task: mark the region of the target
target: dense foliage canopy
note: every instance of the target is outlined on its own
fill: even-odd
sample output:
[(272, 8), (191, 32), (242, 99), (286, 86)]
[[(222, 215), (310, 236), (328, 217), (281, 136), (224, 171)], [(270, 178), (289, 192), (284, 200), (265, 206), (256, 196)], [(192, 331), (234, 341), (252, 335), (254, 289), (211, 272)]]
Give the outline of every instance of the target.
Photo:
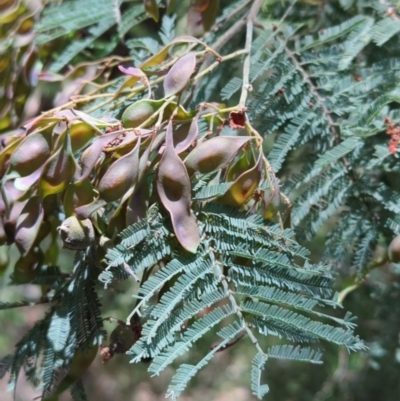
[[(55, 400), (68, 388), (75, 400), (87, 400), (81, 377), (100, 353), (104, 364), (127, 353), (132, 363), (144, 364), (153, 377), (174, 369), (166, 395), (175, 401), (191, 381), (220, 352), (230, 353), (235, 345), (249, 341), (250, 391), (261, 400), (269, 391), (262, 371), (274, 359), (322, 364), (324, 347), (337, 346), (340, 353), (358, 351), (364, 360), (373, 360), (373, 348), (387, 346), (393, 359), (397, 342), (385, 344), (385, 336), (378, 336), (371, 351), (355, 332), (354, 315), (341, 309), (345, 298), (354, 290), (367, 287), (371, 277), (386, 282), (376, 294), (382, 313), (396, 316), (385, 334), (394, 339), (399, 322), (398, 303), (387, 312), (385, 297), (399, 299), (395, 263), (400, 261), (400, 240), (391, 241), (400, 233), (400, 190), (398, 149), (400, 145), (400, 22), (396, 7), (383, 1), (257, 0), (162, 0), (75, 0), (53, 1), (0, 0), (1, 81), (0, 150), (0, 272), (13, 285), (35, 285), (42, 296), (17, 301), (1, 298), (0, 309), (47, 304), (45, 314), (18, 341), (14, 351), (2, 359), (0, 377), (9, 375), (9, 389), (15, 389), (21, 370), (42, 393), (41, 400)], [(110, 316), (111, 303), (119, 300), (114, 291), (122, 283), (132, 300), (117, 317)]]

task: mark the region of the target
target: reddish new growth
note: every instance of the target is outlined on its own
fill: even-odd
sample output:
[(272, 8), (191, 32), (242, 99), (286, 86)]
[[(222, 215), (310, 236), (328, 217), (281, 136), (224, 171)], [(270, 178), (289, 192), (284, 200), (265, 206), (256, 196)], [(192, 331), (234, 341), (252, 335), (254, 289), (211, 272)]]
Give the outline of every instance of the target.
[(389, 149), (392, 154), (395, 154), (397, 151), (397, 147), (400, 146), (400, 127), (396, 127), (392, 120), (388, 117), (386, 117), (384, 121), (387, 126), (386, 133), (391, 136), (390, 137), (389, 144)]
[(237, 112), (231, 112), (229, 116), (229, 124), (232, 129), (237, 129), (246, 127), (245, 126), (245, 120), (246, 120), (244, 111), (239, 111)]

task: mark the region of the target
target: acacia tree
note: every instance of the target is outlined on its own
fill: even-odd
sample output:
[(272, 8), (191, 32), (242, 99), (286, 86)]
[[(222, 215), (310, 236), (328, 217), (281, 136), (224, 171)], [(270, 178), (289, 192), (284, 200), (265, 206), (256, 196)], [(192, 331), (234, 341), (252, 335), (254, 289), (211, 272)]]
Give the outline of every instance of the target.
[[(129, 353), (134, 363), (149, 362), (148, 371), (157, 376), (172, 363), (176, 370), (166, 394), (176, 400), (190, 381), (216, 354), (247, 338), (255, 347), (251, 367), (251, 389), (260, 400), (269, 390), (262, 382), (262, 370), (269, 357), (321, 363), (323, 342), (329, 342), (355, 352), (366, 348), (355, 334), (352, 314), (333, 315), (332, 308), (340, 308), (346, 293), (360, 285), (370, 270), (387, 262), (386, 251), (381, 252), (400, 231), (398, 183), (390, 175), (397, 177), (399, 134), (398, 90), (400, 62), (397, 43), (400, 24), (395, 9), (378, 1), (365, 5), (357, 1), (317, 2), (193, 0), (189, 2), (159, 1), (47, 1), (32, 31), (21, 24), (35, 21), (38, 11), (14, 1), (4, 3), (2, 37), (8, 48), (8, 64), (4, 76), (9, 96), (5, 97), (1, 129), (16, 129), (1, 136), (0, 161), (1, 190), (0, 207), (0, 236), (3, 267), (13, 243), (21, 256), (10, 269), (11, 284), (34, 284), (42, 287), (43, 296), (36, 303), (48, 303), (48, 312), (17, 342), (14, 354), (4, 357), (0, 374), (10, 371), (10, 386), (15, 387), (21, 369), (35, 385), (43, 389), (42, 400), (54, 400), (69, 387), (75, 400), (86, 400), (81, 377), (99, 352), (105, 362), (121, 353)], [(108, 311), (101, 300), (111, 283), (126, 279), (135, 301), (108, 337), (103, 327)], [(48, 100), (53, 104), (28, 120), (26, 106), (36, 79), (24, 80), (29, 73), (57, 90)], [(329, 221), (331, 229), (323, 258), (311, 264), (307, 243)], [(210, 348), (203, 347), (203, 357), (188, 364), (175, 362), (210, 332), (219, 340)], [(333, 272), (339, 268), (347, 273), (347, 286), (338, 296), (333, 289)], [(59, 255), (62, 246), (76, 253), (71, 272), (60, 266)], [(4, 301), (0, 305), (4, 309), (33, 304), (30, 299), (14, 303)], [(270, 337), (270, 346), (262, 348), (257, 338)], [(392, 259), (398, 252), (393, 242)]]

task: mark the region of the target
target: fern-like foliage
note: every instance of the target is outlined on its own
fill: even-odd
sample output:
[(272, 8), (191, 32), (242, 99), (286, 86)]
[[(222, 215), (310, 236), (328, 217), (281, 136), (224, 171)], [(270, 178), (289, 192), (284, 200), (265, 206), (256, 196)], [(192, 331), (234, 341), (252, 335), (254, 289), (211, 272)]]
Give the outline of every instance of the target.
[[(245, 334), (254, 342), (257, 355), (253, 363), (252, 388), (255, 394), (261, 397), (269, 390), (267, 386), (257, 384), (264, 363), (268, 357), (290, 359), (321, 363), (321, 351), (316, 345), (321, 341), (328, 341), (345, 347), (350, 351), (363, 349), (364, 345), (353, 333), (354, 325), (351, 314), (342, 319), (322, 313), (321, 308), (340, 307), (332, 291), (332, 279), (326, 266), (309, 264), (307, 260), (308, 252), (295, 241), (293, 231), (280, 229), (276, 226), (267, 226), (260, 216), (246, 213), (218, 204), (208, 203), (197, 212), (203, 239), (201, 248), (196, 255), (168, 254), (171, 260), (164, 266), (165, 254), (161, 252), (152, 260), (157, 269), (142, 283), (137, 298), (137, 304), (131, 315), (142, 316), (142, 329), (140, 338), (128, 353), (132, 355), (132, 363), (150, 359), (149, 373), (157, 375), (187, 352), (209, 332), (216, 330), (221, 342), (194, 364), (181, 363), (172, 379), (167, 395), (176, 400), (191, 378), (210, 361), (215, 353), (224, 349)], [(122, 241), (114, 248), (109, 250), (106, 257), (108, 265), (114, 269), (116, 277), (122, 277), (125, 262), (138, 274), (145, 268), (147, 256), (135, 250), (143, 248), (151, 239), (141, 234), (148, 223), (141, 221), (123, 231), (120, 235)], [(257, 332), (264, 336), (273, 336), (295, 343), (311, 343), (312, 347), (287, 346), (276, 346), (263, 351), (255, 340)], [(172, 235), (167, 232), (156, 240), (162, 242)], [(147, 235), (154, 236), (155, 232), (147, 231)], [(304, 260), (298, 265), (297, 259)], [(133, 254), (135, 262), (131, 264)]]
[[(399, 96), (399, 72), (400, 60), (398, 52), (385, 50), (385, 45), (398, 38), (398, 19), (384, 16), (386, 9), (380, 8), (371, 15), (356, 16), (337, 25), (325, 28), (316, 34), (302, 36), (295, 25), (283, 23), (277, 28), (261, 30), (252, 45), (250, 77), (253, 89), (248, 106), (249, 115), (265, 138), (275, 138), (267, 157), (274, 171), (282, 177), (282, 191), (292, 193), (295, 199), (291, 222), (308, 241), (324, 226), (334, 218), (339, 222), (331, 228), (325, 256), (334, 262), (337, 267), (354, 267), (353, 272), (367, 271), (381, 234), (386, 245), (399, 232), (396, 224), (387, 224), (398, 215), (398, 187), (387, 179), (390, 174), (398, 180), (399, 157), (395, 147), (399, 145), (395, 130), (400, 121), (398, 112)], [(241, 88), (242, 80), (238, 77), (232, 77), (221, 90), (222, 100), (233, 99)], [(288, 13), (295, 19), (301, 5)], [(297, 162), (296, 175), (291, 172), (292, 164)], [(365, 53), (371, 56), (366, 64)]]

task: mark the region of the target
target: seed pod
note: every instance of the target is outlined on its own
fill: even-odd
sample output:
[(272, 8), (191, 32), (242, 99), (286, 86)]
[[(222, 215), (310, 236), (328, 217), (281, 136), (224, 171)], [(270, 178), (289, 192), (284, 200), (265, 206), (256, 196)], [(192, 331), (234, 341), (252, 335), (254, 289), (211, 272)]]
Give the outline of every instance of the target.
[(92, 222), (88, 219), (82, 220), (78, 220), (76, 216), (72, 216), (63, 221), (63, 223), (56, 229), (58, 230), (65, 247), (66, 248), (74, 250), (85, 249), (93, 243), (95, 237), (94, 230)]
[(172, 121), (167, 127), (166, 146), (158, 169), (157, 182), (157, 189), (161, 201), (170, 214), (175, 234), (178, 240), (183, 247), (190, 252), (195, 253), (199, 244), (200, 240), (199, 232), (196, 220), (190, 209), (191, 203), (191, 193), (190, 180), (184, 164), (175, 151), (173, 141)]
[(71, 184), (66, 189), (63, 201), (64, 209), (66, 215), (69, 216), (75, 214), (75, 209), (80, 206), (89, 204), (94, 200), (95, 196), (95, 192), (93, 187), (89, 180), (85, 178), (85, 180)]
[(39, 232), (40, 227), (43, 220), (44, 214), (42, 202), (39, 196), (35, 196), (30, 198), (23, 208), (21, 213), (17, 220), (16, 227), (15, 242), (21, 254), (25, 255), (29, 252), (33, 245)]
[(40, 167), (45, 164), (51, 153), (50, 144), (46, 137), (41, 132), (37, 132), (26, 136), (26, 137), (15, 150), (10, 159), (10, 164), (12, 168), (20, 174), (20, 176), (26, 176), (32, 173)]
[(44, 255), (40, 249), (33, 249), (27, 255), (21, 256), (15, 264), (12, 278), (15, 283), (22, 284), (26, 284), (31, 282), (37, 275), (40, 271), (40, 267), (42, 264), (44, 259)]
[[(163, 105), (164, 101), (162, 100), (154, 100), (142, 99), (127, 107), (123, 113), (121, 119), (124, 127), (131, 128), (136, 128), (143, 124), (147, 120)], [(150, 122), (143, 127), (149, 126), (156, 120), (157, 116), (155, 116)]]
[(189, 154), (185, 160), (185, 164), (187, 168), (189, 175), (191, 175), (196, 172), (203, 174), (207, 174), (221, 168), (230, 162), (245, 143), (254, 138), (251, 137), (237, 136), (218, 136), (210, 139), (200, 144)]
[(180, 92), (185, 88), (189, 81), (191, 76), (195, 70), (196, 64), (196, 58), (195, 54), (191, 52), (180, 58), (172, 67), (165, 78), (164, 83), (164, 87), (165, 97), (169, 97), (176, 94)]
[(102, 199), (108, 202), (112, 202), (122, 197), (135, 183), (137, 178), (138, 172), (140, 142), (140, 138), (139, 136), (136, 146), (128, 153), (113, 163), (108, 169), (100, 181), (98, 188), (100, 196)]
[(400, 263), (400, 235), (398, 235), (392, 240), (389, 246), (388, 251), (389, 258), (392, 262), (396, 263)]
[(218, 201), (225, 204), (237, 207), (241, 207), (245, 203), (246, 203), (253, 193), (257, 187), (261, 178), (262, 168), (262, 158), (261, 153), (255, 166), (245, 172), (239, 176), (229, 189), (222, 197), (218, 198)]
[(103, 135), (96, 138), (93, 142), (82, 154), (80, 162), (81, 168), (81, 173), (78, 182), (81, 182), (88, 177), (94, 167), (100, 156), (102, 152), (105, 145), (111, 142), (121, 135), (119, 133), (112, 133)]
[(70, 135), (71, 139), (71, 144), (73, 153), (77, 152), (83, 148), (95, 137), (97, 133), (95, 129), (87, 123), (79, 121), (81, 122), (76, 122), (71, 124), (69, 128)]
[(98, 350), (98, 345), (91, 345), (88, 347), (82, 347), (77, 350), (74, 356), (70, 365), (69, 370), (67, 374), (62, 380), (51, 397), (46, 398), (48, 399), (43, 399), (43, 401), (53, 401), (59, 398), (52, 398), (57, 396), (67, 389), (75, 382), (82, 377), (85, 372), (93, 362), (97, 354)]
[(190, 124), (184, 124), (179, 127), (174, 133), (174, 144), (176, 153), (178, 154), (186, 150), (190, 146), (191, 146), (196, 139), (198, 135), (199, 128), (198, 127), (198, 114)]
[(187, 14), (187, 29), (190, 34), (197, 37), (202, 36), (213, 27), (216, 17), (218, 14), (219, 4), (219, 0), (192, 0), (190, 7)]
[(48, 195), (63, 191), (68, 185), (73, 177), (76, 169), (76, 163), (72, 153), (70, 136), (67, 130), (60, 136), (59, 140), (60, 148), (50, 157), (45, 166), (40, 184), (43, 198)]
[[(1, 277), (6, 270), (8, 266), (9, 260), (9, 249), (7, 245), (1, 245), (1, 241), (0, 244), (0, 275)], [(1, 225), (1, 219), (0, 221), (0, 227)]]
[(2, 139), (0, 147), (0, 177), (4, 177), (3, 176), (7, 170), (9, 165), (9, 161), (11, 156), (15, 150), (23, 140), (25, 137), (25, 135), (16, 135), (10, 138), (9, 137)]
[(155, 22), (158, 22), (159, 18), (159, 11), (158, 6), (156, 0), (143, 0), (144, 6), (147, 13), (152, 17)]
[(237, 160), (229, 166), (229, 168), (227, 172), (227, 180), (228, 182), (232, 182), (236, 180), (240, 175), (249, 169), (254, 162), (254, 158), (252, 154), (252, 150), (250, 147), (247, 151), (243, 152)]

